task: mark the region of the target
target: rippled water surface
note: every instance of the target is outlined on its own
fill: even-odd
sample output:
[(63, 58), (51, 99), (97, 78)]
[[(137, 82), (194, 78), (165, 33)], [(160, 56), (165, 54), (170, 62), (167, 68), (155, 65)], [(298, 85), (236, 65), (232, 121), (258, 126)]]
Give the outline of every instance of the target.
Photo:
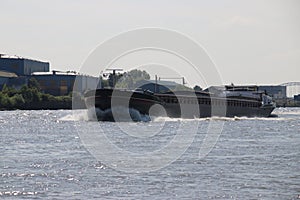
[[(274, 110), (278, 118), (221, 118), (194, 120), (155, 119), (155, 121), (125, 124), (120, 128), (114, 123), (89, 121), (85, 110), (73, 112), (64, 110), (54, 111), (0, 111), (0, 198), (25, 199), (162, 199), (296, 199), (300, 197), (300, 108), (282, 108)], [(184, 135), (194, 130), (196, 134), (186, 151), (171, 163), (158, 169), (141, 172), (133, 166), (137, 163), (126, 163), (131, 170), (124, 170), (104, 159), (95, 156), (82, 140), (83, 136), (80, 131), (97, 133), (100, 129), (105, 132), (106, 138), (123, 152), (132, 152), (147, 157), (149, 152), (158, 151), (168, 145), (170, 141), (176, 137), (181, 124), (185, 124)], [(224, 126), (216, 144), (206, 157), (199, 158), (199, 150), (206, 135), (209, 125), (213, 121), (224, 122)], [(155, 158), (152, 164), (157, 166), (165, 161), (164, 154)], [(108, 149), (103, 149), (102, 156), (110, 155), (112, 160), (117, 157)], [(186, 144), (178, 141), (178, 148)], [(124, 155), (124, 162), (128, 162), (128, 157)], [(200, 126), (195, 129), (195, 122)], [(145, 168), (150, 165), (145, 161)]]

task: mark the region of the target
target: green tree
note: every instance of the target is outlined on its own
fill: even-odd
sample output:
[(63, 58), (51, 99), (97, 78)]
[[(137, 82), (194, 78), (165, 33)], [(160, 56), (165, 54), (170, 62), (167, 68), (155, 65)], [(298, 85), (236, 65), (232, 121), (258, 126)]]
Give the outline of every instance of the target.
[(25, 101), (22, 95), (21, 94), (17, 94), (12, 97), (11, 98), (11, 102), (12, 100), (13, 107), (18, 107), (19, 109), (19, 107), (24, 105), (25, 103)]
[(57, 108), (71, 108), (72, 97), (70, 95), (68, 96), (58, 96), (60, 97), (53, 96), (49, 94), (45, 94), (40, 92), (37, 86), (38, 86), (34, 80), (31, 80), (27, 87), (27, 85), (23, 85), (20, 90), (19, 90), (5, 86), (4, 86), (2, 91), (0, 91), (0, 110), (7, 109), (9, 110), (14, 109), (32, 109), (30, 108), (36, 109), (38, 108), (43, 109), (52, 108), (50, 109)]
[(5, 83), (2, 88), (2, 89), (1, 93), (6, 94), (9, 92), (9, 88)]
[(144, 80), (148, 80), (150, 79), (150, 75), (145, 71), (135, 69), (126, 73), (125, 72), (121, 78), (120, 78), (115, 87), (118, 88), (135, 89), (135, 86), (138, 81)]
[(12, 102), (9, 96), (6, 94), (1, 93), (0, 98), (0, 104), (1, 108), (11, 108), (12, 106)]
[(40, 90), (40, 85), (38, 81), (34, 78), (30, 78), (28, 81), (28, 87), (30, 88), (34, 88), (38, 90), (39, 92)]
[(49, 94), (46, 94), (42, 93), (41, 96), (41, 101), (48, 102), (54, 102), (55, 101), (55, 97)]
[(22, 87), (20, 91), (20, 95), (21, 93), (26, 103), (30, 103), (39, 102), (41, 101), (41, 93), (37, 90), (39, 89), (32, 87), (33, 88), (29, 88), (29, 87), (25, 85), (25, 86)]
[(9, 87), (5, 84), (3, 87), (1, 92), (4, 94), (6, 94), (10, 97), (14, 96), (18, 92), (15, 88)]
[(104, 88), (109, 86), (109, 81), (107, 80), (101, 79), (101, 87)]

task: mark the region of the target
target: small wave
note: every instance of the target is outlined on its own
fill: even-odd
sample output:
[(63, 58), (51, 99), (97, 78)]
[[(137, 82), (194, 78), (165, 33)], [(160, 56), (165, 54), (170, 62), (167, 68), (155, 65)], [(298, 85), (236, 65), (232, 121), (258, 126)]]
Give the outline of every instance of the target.
[(294, 120), (294, 118), (281, 117), (277, 115), (273, 115), (269, 117), (236, 117), (238, 116), (232, 117), (221, 117), (217, 116), (201, 118), (187, 118), (189, 119), (183, 118), (179, 118), (161, 117), (151, 117), (153, 122), (169, 121), (173, 122), (180, 121), (218, 121), (233, 121), (250, 120), (254, 120), (275, 121), (279, 121)]
[(0, 191), (0, 196), (26, 196), (31, 195), (29, 196), (36, 195), (38, 194), (38, 192), (34, 192), (26, 191), (28, 192), (24, 191)]
[(235, 117), (235, 120), (252, 120), (267, 121), (280, 121), (291, 120), (291, 118), (274, 117)]
[(71, 114), (69, 114), (60, 118), (59, 121), (89, 121), (89, 118), (87, 110), (73, 110), (73, 113)]
[(264, 121), (278, 121), (293, 120), (293, 118), (289, 118), (279, 117), (272, 116), (274, 117), (218, 117), (204, 118), (207, 120), (215, 120), (232, 121), (238, 121), (247, 120)]
[(279, 115), (300, 115), (300, 108), (298, 107), (291, 107), (287, 108), (279, 107), (281, 108), (276, 108), (273, 113)]
[(149, 116), (150, 115), (145, 115), (141, 114), (138, 110), (131, 108), (127, 109), (129, 108), (119, 107), (115, 107), (113, 110), (111, 109), (102, 110), (98, 108), (92, 108), (87, 110), (87, 115), (88, 121), (109, 121), (114, 123), (115, 119), (119, 122), (133, 122), (131, 121), (138, 122), (147, 122), (152, 120)]
[(155, 117), (151, 117), (152, 121), (157, 122), (163, 122), (168, 121), (172, 122), (173, 121), (175, 122), (185, 120), (187, 119), (177, 118), (164, 117), (160, 117), (154, 116)]
[(205, 121), (234, 121), (251, 120), (256, 120), (273, 121), (280, 121), (291, 120), (295, 120), (292, 118), (274, 117), (224, 117), (212, 116), (214, 117), (201, 118), (197, 118), (192, 120)]
[(138, 110), (132, 108), (128, 109), (123, 107), (116, 107), (113, 112), (111, 108), (110, 109), (102, 110), (98, 108), (92, 108), (85, 110), (73, 110), (73, 113), (60, 118), (59, 121), (107, 121), (114, 122), (115, 120), (112, 112), (117, 113), (117, 121), (124, 122), (147, 122), (151, 121), (156, 122), (163, 122), (167, 121), (171, 122), (184, 121), (229, 121), (250, 120), (279, 121), (294, 120), (294, 118), (281, 117), (282, 113), (293, 114), (300, 114), (300, 109), (293, 111), (285, 109), (277, 109), (273, 117), (216, 117), (218, 116), (203, 118), (194, 118), (190, 119), (180, 118), (172, 118), (164, 116), (162, 117), (145, 115), (141, 114)]
[[(111, 121), (115, 121), (113, 116), (113, 112), (112, 109), (100, 110), (102, 109), (96, 108), (89, 108), (91, 109), (83, 110), (73, 110), (72, 114), (69, 114), (60, 118), (59, 121)], [(133, 122), (131, 121), (140, 122), (146, 122), (151, 121), (151, 118), (147, 115), (145, 115), (141, 114), (138, 110), (130, 108), (128, 113), (128, 109), (121, 107), (120, 108), (116, 107), (115, 109), (114, 107), (114, 111), (117, 115), (117, 121), (128, 122)], [(128, 114), (129, 112), (129, 116), (128, 118)]]

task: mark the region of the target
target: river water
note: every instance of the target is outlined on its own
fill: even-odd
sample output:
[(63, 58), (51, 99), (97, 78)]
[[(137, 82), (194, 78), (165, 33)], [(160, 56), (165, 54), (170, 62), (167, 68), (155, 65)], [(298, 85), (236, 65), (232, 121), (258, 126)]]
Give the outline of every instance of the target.
[[(0, 111), (0, 198), (17, 199), (164, 199), (298, 199), (300, 194), (300, 108), (281, 108), (275, 110), (276, 118), (219, 118), (195, 120), (154, 119), (149, 122), (129, 123), (123, 122), (120, 129), (114, 122), (101, 122), (91, 121), (86, 111), (72, 111), (68, 110), (48, 111)], [(199, 157), (199, 151), (207, 134), (207, 127), (214, 121), (223, 123), (222, 131), (215, 139), (213, 145), (207, 155)], [(177, 142), (172, 155), (165, 153), (150, 159), (149, 152), (158, 152), (166, 146), (181, 131), (189, 137), (193, 136), (193, 140), (187, 143), (188, 139)], [(97, 133), (97, 127), (107, 134), (100, 143), (94, 143), (90, 140), (86, 140), (88, 135)], [(106, 139), (119, 148), (119, 156), (111, 149), (104, 149)], [(139, 154), (145, 157), (144, 166), (129, 157), (135, 154)], [(91, 149), (96, 144), (102, 145), (97, 149)], [(126, 135), (129, 129), (134, 135)], [(185, 129), (180, 129), (180, 124), (184, 124)], [(126, 167), (119, 165), (118, 163), (125, 163)], [(195, 131), (194, 136), (188, 133)], [(126, 155), (126, 151), (134, 153)], [(185, 150), (181, 145), (188, 146)], [(172, 162), (166, 162), (171, 157)], [(99, 149), (103, 151), (97, 155)], [(117, 165), (113, 160), (118, 160)]]

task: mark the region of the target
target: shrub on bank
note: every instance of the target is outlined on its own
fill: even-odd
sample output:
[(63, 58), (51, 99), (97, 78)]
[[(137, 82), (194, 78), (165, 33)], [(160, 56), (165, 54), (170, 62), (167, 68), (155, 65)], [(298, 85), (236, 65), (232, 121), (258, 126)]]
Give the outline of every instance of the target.
[(19, 90), (5, 86), (3, 88), (0, 92), (0, 110), (26, 109), (72, 109), (72, 96), (53, 96), (49, 94), (45, 94), (40, 91), (35, 82), (33, 82), (28, 86), (24, 86)]

